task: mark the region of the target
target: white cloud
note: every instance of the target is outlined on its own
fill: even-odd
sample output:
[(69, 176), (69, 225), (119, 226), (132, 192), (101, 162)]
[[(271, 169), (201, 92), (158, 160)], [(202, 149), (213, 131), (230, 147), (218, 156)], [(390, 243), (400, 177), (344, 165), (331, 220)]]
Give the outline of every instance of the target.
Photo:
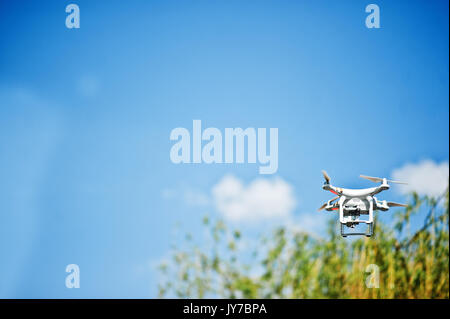
[(405, 194), (415, 190), (419, 195), (438, 196), (442, 194), (448, 186), (449, 180), (449, 161), (444, 161), (440, 163), (436, 163), (431, 160), (424, 160), (416, 164), (409, 163), (393, 171), (391, 175), (392, 179), (407, 182), (409, 185), (401, 185), (396, 189), (399, 189), (401, 193)]
[(217, 210), (226, 218), (233, 221), (253, 221), (277, 218), (284, 218), (289, 216), (297, 205), (293, 192), (292, 186), (280, 178), (271, 179), (261, 178), (256, 179), (246, 186), (237, 178), (228, 174), (220, 180), (212, 189), (213, 201)]
[(246, 184), (240, 179), (232, 175), (225, 175), (212, 187), (210, 197), (206, 193), (183, 184), (177, 187), (163, 189), (161, 195), (166, 200), (179, 201), (188, 206), (207, 207), (211, 206), (226, 219), (231, 222), (250, 223), (257, 223), (259, 229), (270, 229), (276, 226), (283, 226), (294, 231), (302, 231), (318, 237), (325, 231), (328, 215), (323, 213), (305, 212), (294, 214), (297, 204), (292, 185), (281, 178), (257, 178)]

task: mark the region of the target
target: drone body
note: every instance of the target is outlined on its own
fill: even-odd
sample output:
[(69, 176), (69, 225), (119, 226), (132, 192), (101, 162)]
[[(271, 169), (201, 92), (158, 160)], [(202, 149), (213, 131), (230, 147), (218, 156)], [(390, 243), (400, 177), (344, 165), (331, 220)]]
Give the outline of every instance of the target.
[[(359, 176), (374, 182), (380, 182), (380, 186), (362, 189), (347, 189), (334, 186), (330, 184), (330, 178), (326, 172), (322, 171), (325, 181), (323, 189), (331, 192), (337, 196), (320, 207), (319, 210), (324, 209), (328, 211), (338, 211), (341, 228), (341, 234), (344, 238), (350, 235), (364, 235), (370, 238), (373, 234), (373, 213), (375, 210), (386, 211), (391, 207), (406, 207), (407, 205), (377, 199), (375, 195), (390, 188), (388, 182), (404, 184), (406, 183), (388, 180), (385, 178), (372, 177), (361, 175)], [(345, 227), (352, 228), (361, 223), (367, 224), (367, 231), (363, 233), (357, 232), (345, 232)], [(367, 219), (361, 219), (361, 215), (366, 215)]]

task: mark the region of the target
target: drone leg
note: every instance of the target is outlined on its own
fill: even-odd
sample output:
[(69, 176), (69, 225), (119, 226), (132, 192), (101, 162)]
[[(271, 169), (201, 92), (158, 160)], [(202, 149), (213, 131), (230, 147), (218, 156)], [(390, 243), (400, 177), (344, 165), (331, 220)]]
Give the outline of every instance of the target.
[(341, 196), (339, 200), (339, 206), (340, 222), (341, 224), (345, 224), (344, 215), (344, 210), (343, 208), (344, 202), (346, 198), (345, 196)]
[(367, 199), (369, 203), (369, 219), (368, 221), (369, 231), (366, 235), (367, 237), (371, 237), (373, 233), (373, 199), (371, 196), (367, 196)]
[(373, 222), (373, 198), (371, 196), (367, 196), (366, 200), (367, 199), (369, 203), (369, 217), (368, 224), (372, 224)]
[(344, 234), (344, 224), (341, 223), (340, 227), (341, 225), (340, 229), (341, 227), (341, 235), (342, 237), (346, 237), (348, 236)]

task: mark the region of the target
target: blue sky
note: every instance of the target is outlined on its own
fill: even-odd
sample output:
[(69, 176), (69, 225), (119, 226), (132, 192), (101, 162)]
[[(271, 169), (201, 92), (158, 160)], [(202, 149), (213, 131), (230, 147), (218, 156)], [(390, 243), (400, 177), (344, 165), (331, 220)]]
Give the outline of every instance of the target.
[[(174, 239), (174, 225), (180, 222), (184, 231), (199, 233), (202, 215), (221, 216), (210, 200), (211, 191), (226, 175), (233, 175), (245, 185), (261, 178), (279, 178), (289, 185), (298, 204), (290, 214), (300, 222), (305, 215), (309, 218), (329, 195), (321, 190), (321, 169), (326, 169), (338, 186), (367, 187), (371, 183), (357, 178), (359, 174), (389, 176), (409, 163), (418, 164), (425, 160), (448, 167), (449, 149), (449, 41), (448, 1), (376, 1), (381, 10), (381, 29), (368, 29), (364, 26), (366, 1), (77, 1), (81, 12), (81, 29), (67, 29), (65, 25), (67, 1), (0, 1), (0, 178), (0, 298), (64, 298), (95, 297), (138, 298), (155, 297), (158, 274), (152, 266), (167, 254)], [(279, 167), (275, 177), (258, 175), (258, 164), (173, 164), (169, 159), (171, 129), (178, 127), (192, 128), (193, 119), (200, 119), (205, 127), (279, 128)], [(80, 265), (81, 289), (65, 288), (65, 266), (72, 263)], [(379, 196), (390, 200), (405, 201), (405, 197), (397, 190)], [(254, 232), (258, 225), (238, 224), (239, 228)], [(193, 202), (186, 201), (186, 191), (196, 194)]]

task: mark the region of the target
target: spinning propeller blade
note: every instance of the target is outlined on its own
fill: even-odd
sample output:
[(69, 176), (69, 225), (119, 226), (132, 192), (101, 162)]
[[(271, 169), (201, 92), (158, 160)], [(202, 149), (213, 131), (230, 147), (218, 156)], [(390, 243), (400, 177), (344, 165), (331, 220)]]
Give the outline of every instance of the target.
[[(383, 178), (367, 176), (365, 175), (360, 175), (361, 178), (367, 179), (371, 181), (376, 183), (379, 182), (383, 182)], [(402, 184), (406, 184), (408, 183), (398, 181), (390, 180), (387, 179), (387, 182), (391, 183)]]
[(390, 207), (408, 207), (408, 205), (394, 202), (387, 202), (387, 205)]
[(324, 170), (322, 170), (322, 173), (325, 180), (328, 185), (330, 182), (330, 178), (326, 171)]
[(378, 182), (382, 182), (383, 180), (382, 178), (374, 177), (372, 177), (364, 175), (360, 175), (360, 178), (363, 178), (371, 181), (376, 183)]
[[(320, 211), (326, 207), (328, 203), (328, 202), (325, 203), (317, 210)], [(340, 197), (341, 196), (338, 196), (330, 200), (330, 203), (334, 201)]]
[(409, 183), (404, 182), (391, 180), (386, 180), (390, 183), (393, 183), (406, 185)]

